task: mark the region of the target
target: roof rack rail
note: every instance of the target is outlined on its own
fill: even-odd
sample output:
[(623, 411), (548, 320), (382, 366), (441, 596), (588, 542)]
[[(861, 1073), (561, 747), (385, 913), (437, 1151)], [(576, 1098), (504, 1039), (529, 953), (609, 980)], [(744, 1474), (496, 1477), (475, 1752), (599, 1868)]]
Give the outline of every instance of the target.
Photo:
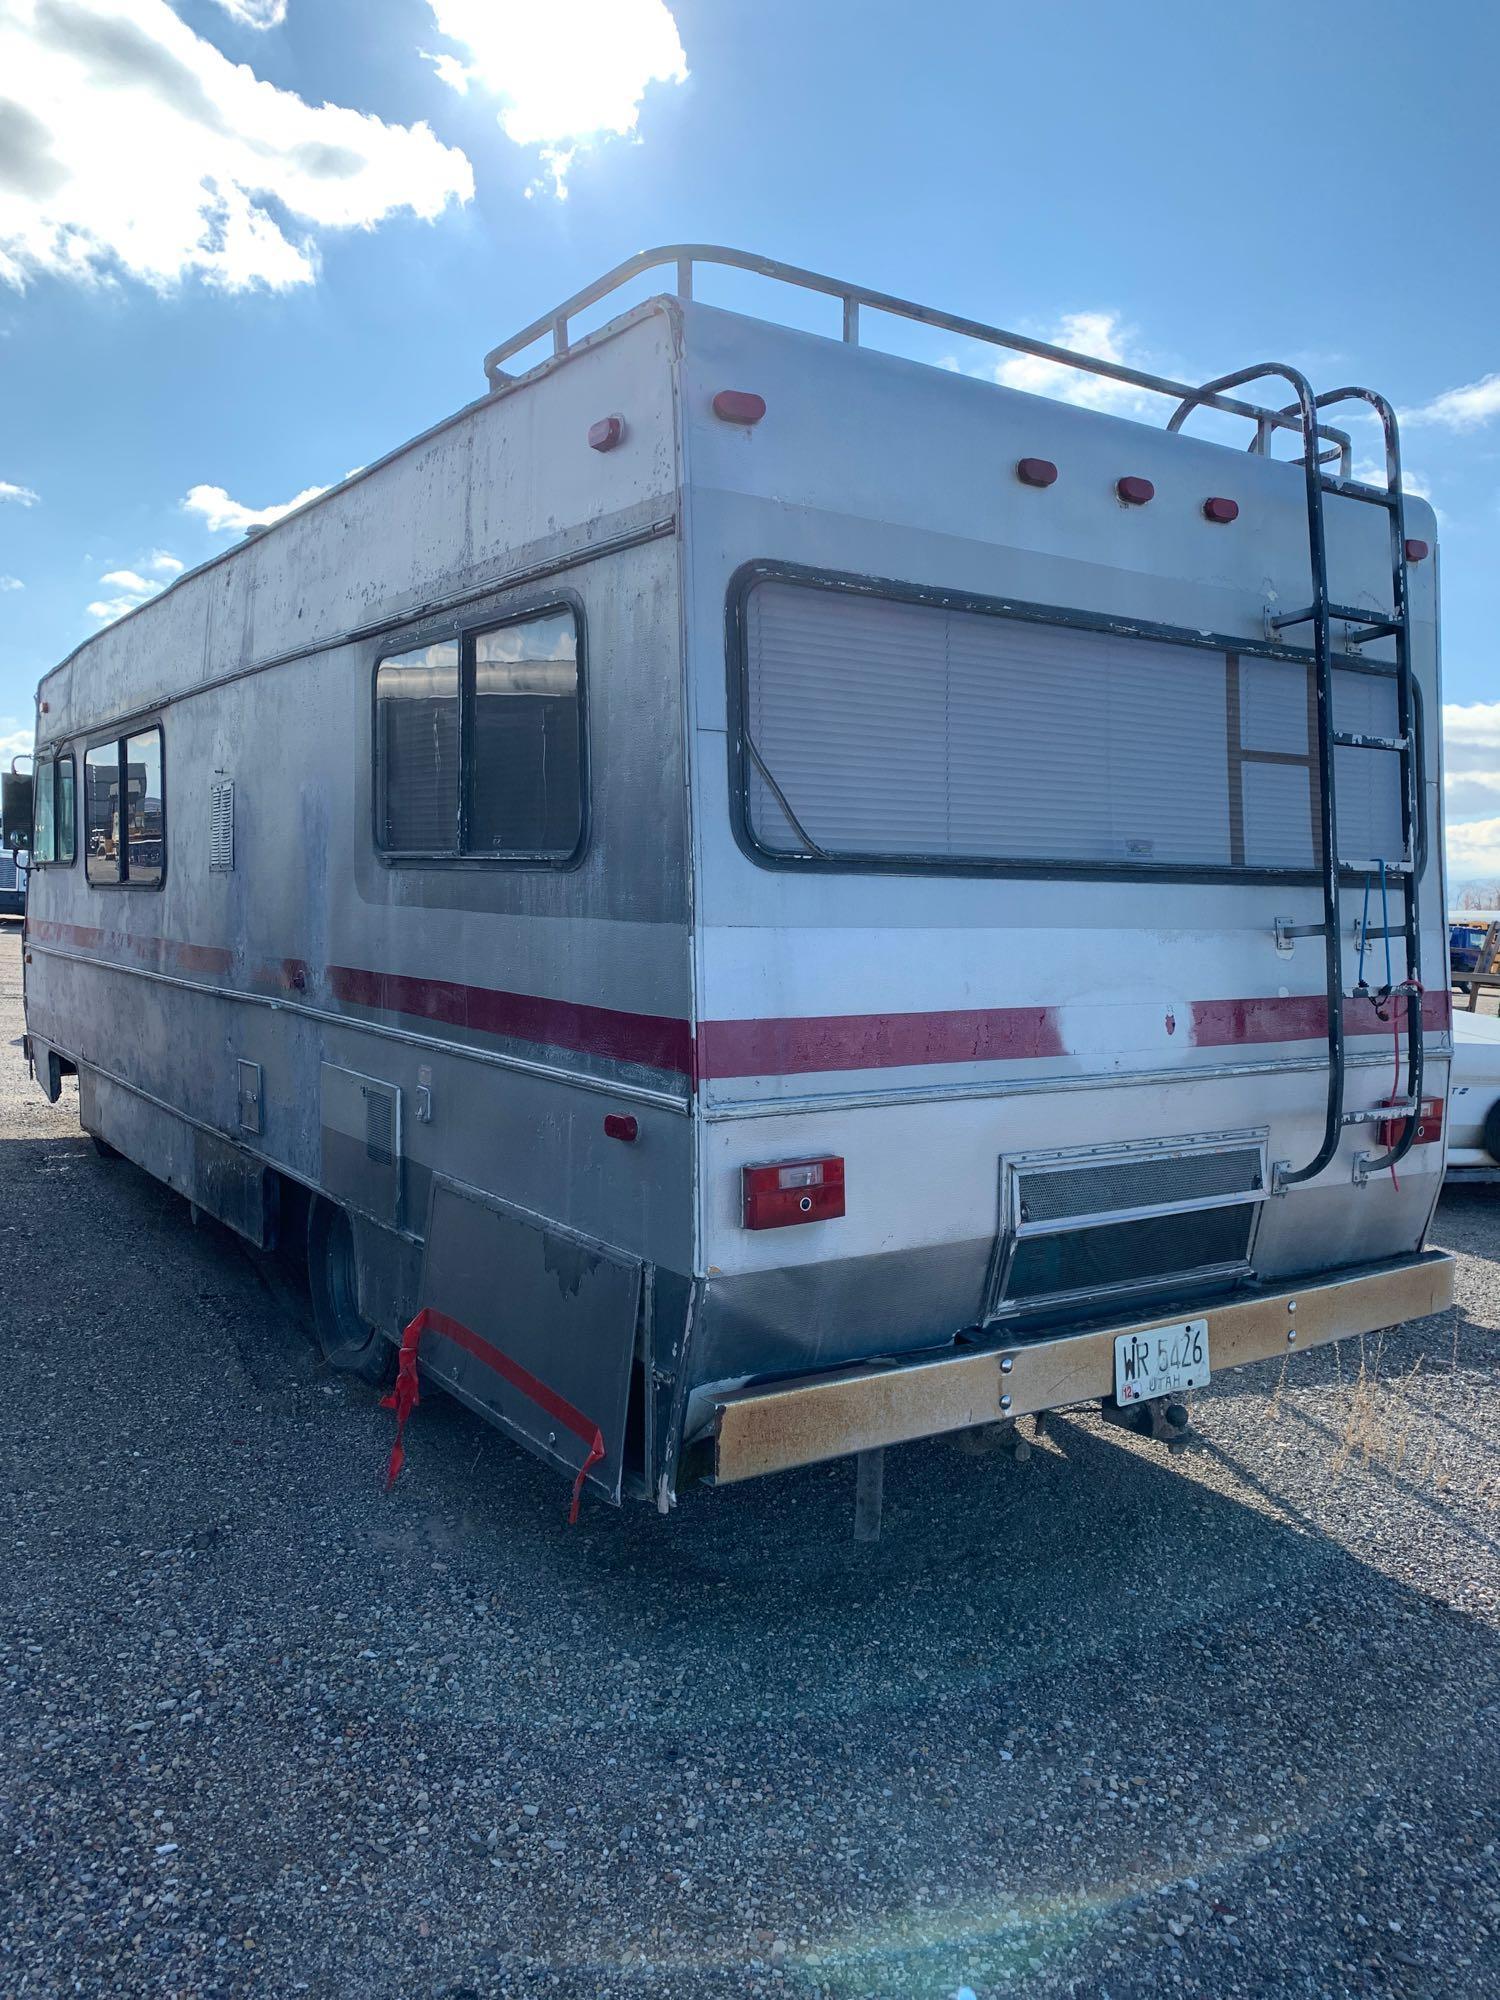
[[(676, 296), (692, 298), (694, 266), (707, 265), (738, 269), (835, 298), (842, 304), (844, 342), (858, 345), (861, 308), (909, 320), (1094, 375), (1111, 379), (1198, 407), (1209, 407), (1254, 421), (1257, 431), (1248, 449), (1265, 456), (1273, 429), (1303, 434), (1301, 412), (1272, 409), (1068, 349), (754, 253), (714, 244), (675, 244), (638, 252), (491, 350), (484, 358), (484, 371), (492, 392), (510, 380), (502, 364), (540, 339), (551, 335), (554, 357), (569, 351), (571, 319), (645, 271), (674, 268)], [(1319, 425), (1317, 435), (1336, 447), (1343, 479), (1351, 476), (1352, 440), (1340, 429)]]

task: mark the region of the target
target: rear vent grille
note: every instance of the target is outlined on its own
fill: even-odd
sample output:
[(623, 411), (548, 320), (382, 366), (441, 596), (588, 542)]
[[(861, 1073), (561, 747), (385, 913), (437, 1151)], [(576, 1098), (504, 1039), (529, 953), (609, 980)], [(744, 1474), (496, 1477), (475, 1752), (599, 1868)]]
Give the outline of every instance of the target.
[(1103, 1148), (1018, 1156), (1002, 1160), (1002, 1219), (991, 1294), (991, 1315), (1033, 1310), (1045, 1304), (1066, 1302), (1074, 1311), (1116, 1293), (1165, 1292), (1185, 1281), (1223, 1280), (1247, 1272), (1254, 1229), (1266, 1188), (1266, 1138), (1261, 1132), (1238, 1132)]
[(1027, 1171), (1019, 1174), (1020, 1222), (1036, 1225), (1095, 1216), (1244, 1197), (1262, 1191), (1262, 1152), (1258, 1146), (1143, 1159), (1113, 1159), (1103, 1163)]

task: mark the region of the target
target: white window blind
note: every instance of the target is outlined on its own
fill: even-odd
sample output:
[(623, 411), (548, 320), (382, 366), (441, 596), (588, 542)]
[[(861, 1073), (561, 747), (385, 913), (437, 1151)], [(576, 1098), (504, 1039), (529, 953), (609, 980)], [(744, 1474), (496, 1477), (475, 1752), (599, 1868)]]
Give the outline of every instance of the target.
[[(746, 611), (749, 816), (757, 842), (774, 852), (937, 860), (1310, 869), (1318, 860), (1316, 765), (1308, 667), (1162, 642), (769, 580), (752, 587)], [(1345, 861), (1399, 855), (1398, 760), (1389, 753), (1340, 749), (1337, 773)], [(1389, 681), (1353, 671), (1335, 675), (1339, 727), (1393, 733), (1395, 696)]]

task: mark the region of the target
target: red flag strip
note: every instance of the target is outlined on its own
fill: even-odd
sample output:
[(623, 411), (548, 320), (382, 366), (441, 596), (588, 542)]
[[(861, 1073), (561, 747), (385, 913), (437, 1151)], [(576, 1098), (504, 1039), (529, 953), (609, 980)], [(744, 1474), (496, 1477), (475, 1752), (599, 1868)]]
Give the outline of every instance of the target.
[(598, 1427), (554, 1390), (460, 1322), (432, 1308), (424, 1308), (407, 1324), (402, 1336), (396, 1384), (380, 1405), (396, 1412), (396, 1433), (388, 1462), (385, 1485), (388, 1492), (402, 1470), (405, 1455), (403, 1439), (406, 1422), (418, 1402), (417, 1352), (424, 1332), (431, 1330), (451, 1341), (490, 1368), (587, 1445), (587, 1454), (576, 1476), (568, 1518), (570, 1526), (577, 1521), (584, 1482), (590, 1469), (605, 1456), (605, 1443)]

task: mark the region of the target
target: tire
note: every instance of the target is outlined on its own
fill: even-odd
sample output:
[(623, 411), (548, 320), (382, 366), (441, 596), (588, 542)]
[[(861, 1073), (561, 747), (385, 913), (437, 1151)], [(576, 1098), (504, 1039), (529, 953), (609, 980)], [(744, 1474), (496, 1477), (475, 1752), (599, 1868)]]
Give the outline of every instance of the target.
[(1500, 1163), (1500, 1099), (1490, 1106), (1485, 1117), (1482, 1128), (1483, 1143), (1491, 1158)]
[(310, 1202), (307, 1229), (307, 1264), (315, 1334), (322, 1353), (329, 1366), (378, 1387), (387, 1385), (395, 1374), (396, 1350), (359, 1312), (356, 1256), (350, 1219), (342, 1208), (321, 1198)]

